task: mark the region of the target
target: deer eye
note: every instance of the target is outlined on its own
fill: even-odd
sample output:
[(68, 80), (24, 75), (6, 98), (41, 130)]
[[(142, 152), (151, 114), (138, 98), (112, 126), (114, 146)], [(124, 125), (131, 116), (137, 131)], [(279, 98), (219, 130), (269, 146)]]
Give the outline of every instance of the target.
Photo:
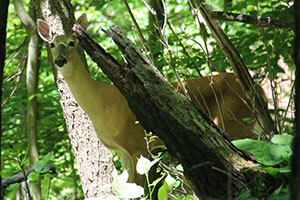
[(70, 44), (68, 45), (73, 47), (74, 45), (74, 41), (72, 41), (69, 43)]
[(52, 48), (56, 47), (55, 46), (55, 44), (51, 43), (50, 46)]

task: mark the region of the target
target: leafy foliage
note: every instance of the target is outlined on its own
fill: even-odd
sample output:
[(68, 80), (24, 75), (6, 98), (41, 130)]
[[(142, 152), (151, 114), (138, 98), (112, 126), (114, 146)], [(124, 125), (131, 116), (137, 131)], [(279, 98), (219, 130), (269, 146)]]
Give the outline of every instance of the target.
[[(236, 147), (244, 151), (251, 153), (255, 158), (262, 166), (253, 167), (256, 169), (261, 169), (272, 175), (275, 175), (280, 172), (282, 173), (286, 173), (290, 172), (290, 166), (289, 168), (290, 161), (292, 154), (291, 144), (292, 142), (293, 136), (289, 135), (275, 135), (270, 142), (264, 141), (259, 141), (250, 139), (236, 140), (232, 142)], [(281, 167), (279, 168), (275, 167), (281, 163)]]
[[(256, 169), (264, 171), (274, 176), (279, 175), (277, 173), (286, 174), (291, 172), (290, 163), (291, 158), (292, 154), (291, 145), (293, 138), (293, 136), (289, 135), (275, 135), (270, 142), (264, 141), (259, 141), (250, 139), (236, 140), (232, 143), (238, 148), (244, 151), (250, 152), (261, 165), (258, 165), (249, 169), (250, 170)], [(286, 185), (286, 181), (282, 181), (282, 185), (267, 199), (287, 199), (289, 195), (288, 190)], [(249, 191), (240, 196), (240, 197), (236, 199), (258, 199), (253, 197)]]

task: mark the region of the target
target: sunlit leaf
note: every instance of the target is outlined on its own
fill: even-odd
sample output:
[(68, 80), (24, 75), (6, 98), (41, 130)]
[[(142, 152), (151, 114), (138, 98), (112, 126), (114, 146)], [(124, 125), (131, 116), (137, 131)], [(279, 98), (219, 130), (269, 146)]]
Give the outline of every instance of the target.
[(289, 145), (291, 145), (294, 137), (291, 135), (274, 135), (271, 141), (272, 142), (276, 144)]
[(159, 188), (158, 193), (158, 199), (161, 200), (167, 200), (167, 198), (172, 190), (171, 189), (168, 184), (164, 181), (163, 185)]
[(44, 166), (45, 165), (40, 162), (40, 161), (36, 161), (38, 162), (35, 162), (34, 166), (35, 172), (40, 173), (38, 172), (42, 172), (41, 171)]
[[(281, 145), (270, 142), (264, 141), (260, 141), (249, 139), (244, 139), (240, 140), (236, 140), (232, 143), (238, 148), (244, 151), (250, 152), (255, 158), (259, 163), (269, 166), (273, 166), (278, 164), (284, 161), (286, 161), (291, 157), (292, 153), (289, 145)], [(288, 141), (283, 141), (286, 142)]]
[(41, 162), (41, 163), (46, 164), (47, 164), (49, 160), (50, 160), (52, 155), (49, 153), (45, 156), (44, 156)]
[(28, 175), (28, 180), (33, 181), (37, 180), (39, 177), (39, 173), (33, 172)]

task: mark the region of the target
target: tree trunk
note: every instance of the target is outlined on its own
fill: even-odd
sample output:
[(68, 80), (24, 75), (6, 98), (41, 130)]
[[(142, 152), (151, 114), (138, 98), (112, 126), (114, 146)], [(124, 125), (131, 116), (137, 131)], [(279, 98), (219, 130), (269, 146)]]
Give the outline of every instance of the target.
[[(111, 152), (100, 142), (88, 117), (76, 102), (61, 74), (59, 73), (55, 76), (61, 103), (64, 113), (69, 135), (74, 152), (79, 173), (85, 197), (103, 197), (111, 193), (111, 189), (107, 187), (101, 187), (108, 184), (112, 181), (112, 172), (114, 168), (113, 165)], [(36, 4), (38, 7), (37, 11), (39, 16), (49, 22), (56, 31), (57, 34), (69, 33), (71, 32), (71, 28), (75, 20), (72, 6), (70, 0), (64, 1), (42, 1), (36, 0)], [(55, 69), (50, 52), (48, 54), (52, 64), (52, 68)], [(54, 69), (55, 75), (57, 73)]]
[[(119, 30), (116, 26), (112, 26), (108, 33), (113, 39), (125, 56), (128, 64), (124, 67), (101, 47), (97, 44), (78, 26), (74, 26), (73, 30), (79, 39), (81, 44), (94, 61), (98, 64), (106, 75), (113, 81), (116, 86), (126, 98), (130, 107), (145, 129), (158, 135), (165, 143), (170, 154), (178, 159), (183, 165), (186, 177), (191, 181), (193, 188), (199, 197), (211, 197), (218, 198), (235, 197), (246, 191), (248, 181), (245, 175), (241, 170), (248, 167), (251, 160), (231, 144), (218, 127), (192, 103), (174, 89), (157, 70), (135, 47)], [(264, 173), (261, 177), (260, 181), (264, 181)], [(259, 180), (257, 178), (253, 183)]]
[[(1, 0), (0, 3), (1, 10), (0, 11), (0, 57), (0, 95), (1, 105), (2, 103), (2, 91), (3, 75), (3, 71), (5, 63), (6, 51), (6, 32), (7, 20), (8, 10), (9, 0)], [(0, 113), (0, 144), (2, 144), (2, 108), (1, 106)], [(1, 172), (2, 165), (2, 161), (1, 154), (2, 156), (1, 147), (2, 145), (0, 145), (0, 170)], [(4, 199), (4, 192), (2, 189), (2, 187), (0, 187), (0, 199)], [(0, 173), (0, 185), (2, 181), (2, 177)]]
[[(293, 143), (292, 172), (290, 177), (291, 195), (291, 199), (294, 200), (299, 200), (300, 198), (300, 160), (300, 133), (299, 135), (300, 127), (300, 80), (299, 82), (300, 74), (300, 16), (299, 12), (294, 12), (295, 18), (295, 39), (294, 46), (295, 44), (294, 51), (294, 60), (296, 67), (296, 72), (295, 89), (296, 93), (295, 100), (295, 124), (296, 128), (295, 137)], [(295, 7), (294, 9), (295, 11), (300, 9), (300, 5), (299, 1), (295, 1)]]
[[(28, 148), (29, 164), (30, 168), (34, 167), (35, 162), (39, 160), (37, 136), (37, 104), (38, 104), (36, 95), (37, 91), (38, 83), (38, 77), (39, 65), (38, 61), (39, 51), (38, 37), (36, 29), (35, 21), (36, 19), (33, 20), (29, 14), (25, 11), (22, 0), (14, 0), (13, 2), (16, 11), (20, 19), (25, 26), (29, 37), (28, 51), (27, 68), (26, 80), (28, 104), (27, 105), (27, 130)], [(41, 189), (40, 180), (39, 178), (35, 181), (30, 181), (30, 193), (35, 200), (41, 200)]]

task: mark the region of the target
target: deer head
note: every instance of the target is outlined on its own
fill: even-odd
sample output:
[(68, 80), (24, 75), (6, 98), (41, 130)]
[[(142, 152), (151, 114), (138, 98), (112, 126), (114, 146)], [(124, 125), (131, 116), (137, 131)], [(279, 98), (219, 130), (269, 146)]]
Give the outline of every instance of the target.
[[(50, 44), (52, 56), (55, 64), (58, 70), (61, 71), (64, 77), (70, 76), (78, 64), (82, 62), (81, 58), (78, 53), (79, 42), (78, 41), (73, 34), (67, 35), (56, 35), (49, 23), (41, 19), (38, 19), (38, 33), (42, 39)], [(76, 23), (80, 24), (85, 30), (87, 26), (87, 18), (86, 14), (82, 14), (76, 21)]]

